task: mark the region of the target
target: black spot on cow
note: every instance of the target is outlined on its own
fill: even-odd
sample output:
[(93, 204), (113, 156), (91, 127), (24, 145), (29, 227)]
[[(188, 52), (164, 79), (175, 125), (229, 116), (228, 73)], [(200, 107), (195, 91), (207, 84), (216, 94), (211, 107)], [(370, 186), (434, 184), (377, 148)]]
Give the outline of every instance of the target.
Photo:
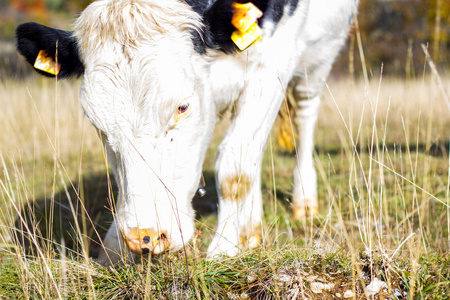
[[(209, 1), (193, 0), (186, 0), (187, 3), (198, 13), (203, 17), (204, 27), (203, 33), (193, 32), (193, 41), (196, 51), (203, 54), (206, 53), (206, 49), (216, 49), (228, 54), (237, 53), (237, 47), (231, 39), (231, 35), (235, 29), (231, 23), (233, 12), (232, 4), (236, 2), (241, 3), (246, 3), (246, 0), (213, 0)], [(284, 14), (286, 6), (288, 9), (288, 13), (292, 15), (298, 5), (299, 0), (255, 0), (250, 1), (259, 8), (263, 13), (263, 17), (258, 21), (260, 26), (263, 26), (264, 22), (270, 22), (276, 25), (280, 21)]]

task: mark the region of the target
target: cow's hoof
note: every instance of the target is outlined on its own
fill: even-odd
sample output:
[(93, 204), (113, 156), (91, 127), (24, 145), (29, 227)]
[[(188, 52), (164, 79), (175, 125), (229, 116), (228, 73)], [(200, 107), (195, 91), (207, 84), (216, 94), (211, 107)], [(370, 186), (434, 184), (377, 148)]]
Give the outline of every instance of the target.
[(150, 229), (145, 229), (133, 228), (124, 235), (124, 239), (129, 250), (136, 254), (148, 254), (150, 253), (155, 254), (159, 254), (163, 252), (169, 248), (169, 241), (167, 236), (165, 232), (161, 232)]
[(307, 218), (314, 218), (318, 216), (319, 211), (318, 206), (311, 206), (301, 207), (293, 206), (292, 209), (294, 218), (300, 220), (304, 220)]
[(243, 248), (252, 249), (258, 247), (262, 244), (262, 237), (260, 233), (255, 233), (255, 234), (240, 236), (239, 239), (239, 245)]
[(106, 253), (108, 252), (102, 249), (97, 260), (96, 260), (98, 264), (102, 265), (106, 267), (114, 266), (118, 264), (121, 260), (121, 257), (118, 255), (114, 253)]

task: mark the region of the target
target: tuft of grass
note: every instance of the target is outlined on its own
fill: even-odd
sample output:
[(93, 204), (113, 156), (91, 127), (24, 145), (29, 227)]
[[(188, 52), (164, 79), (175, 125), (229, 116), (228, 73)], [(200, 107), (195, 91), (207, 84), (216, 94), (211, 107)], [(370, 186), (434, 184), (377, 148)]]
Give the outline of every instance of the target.
[[(57, 289), (45, 287), (45, 277), (37, 259), (31, 257), (27, 264), (26, 274), (34, 281), (24, 285), (21, 281), (24, 271), (18, 269), (13, 257), (3, 261), (0, 274), (1, 290), (2, 296), (12, 298), (22, 295), (32, 298), (54, 299), (62, 295), (66, 298), (135, 299), (177, 299), (181, 298), (196, 299), (268, 299), (341, 298), (347, 293), (352, 293), (358, 297), (364, 297), (366, 288), (374, 275), (388, 284), (376, 296), (386, 298), (394, 295), (394, 299), (406, 298), (411, 289), (411, 279), (415, 276), (406, 261), (392, 262), (378, 253), (360, 252), (357, 261), (361, 276), (355, 279), (355, 270), (347, 252), (341, 250), (335, 253), (317, 254), (310, 250), (291, 247), (284, 247), (281, 251), (275, 252), (265, 250), (258, 252), (246, 252), (234, 258), (224, 257), (215, 261), (195, 260), (191, 257), (187, 266), (183, 254), (165, 254), (161, 257), (151, 260), (145, 259), (136, 264), (122, 266), (118, 269), (101, 267), (92, 262), (85, 268), (80, 268), (80, 263), (73, 259), (65, 261), (57, 260), (52, 261), (53, 277), (58, 284)], [(449, 292), (449, 258), (438, 256), (425, 257), (421, 256), (418, 262), (417, 279), (415, 286), (415, 293), (419, 298), (436, 299), (445, 299)], [(43, 285), (36, 285), (38, 279)], [(327, 287), (319, 290), (320, 285)]]

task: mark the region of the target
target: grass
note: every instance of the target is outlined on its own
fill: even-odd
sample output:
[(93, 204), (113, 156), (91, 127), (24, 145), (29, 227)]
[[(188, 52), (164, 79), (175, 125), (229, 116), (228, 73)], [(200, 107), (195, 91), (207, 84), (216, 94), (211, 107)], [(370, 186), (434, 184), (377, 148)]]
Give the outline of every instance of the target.
[[(359, 299), (447, 299), (450, 292), (450, 261), (449, 156), (450, 120), (446, 103), (433, 75), (426, 75), (421, 79), (371, 78), (366, 84), (363, 80), (341, 79), (330, 80), (325, 90), (316, 136), (315, 160), (319, 179), (320, 216), (313, 220), (293, 220), (290, 211), (291, 174), (296, 160), (294, 154), (282, 152), (275, 143), (275, 133), (271, 134), (263, 164), (262, 185), (264, 201), (264, 246), (254, 250), (246, 250), (236, 257), (206, 261), (205, 252), (214, 232), (217, 200), (215, 192), (213, 168), (217, 146), (228, 124), (227, 119), (217, 125), (216, 134), (206, 157), (204, 173), (207, 185), (207, 198), (193, 199), (197, 214), (197, 235), (184, 251), (147, 258), (115, 269), (102, 267), (95, 263), (99, 243), (112, 219), (108, 204), (114, 197), (114, 183), (109, 180), (109, 170), (97, 134), (84, 117), (77, 99), (79, 81), (60, 82), (32, 77), (24, 81), (6, 79), (0, 82), (0, 129), (0, 158), (2, 171), (0, 177), (0, 298), (49, 299), (65, 298), (100, 299), (251, 299), (325, 299), (349, 297)], [(377, 278), (387, 285), (372, 297), (368, 293), (368, 285)], [(443, 78), (444, 86), (450, 86), (449, 76)]]

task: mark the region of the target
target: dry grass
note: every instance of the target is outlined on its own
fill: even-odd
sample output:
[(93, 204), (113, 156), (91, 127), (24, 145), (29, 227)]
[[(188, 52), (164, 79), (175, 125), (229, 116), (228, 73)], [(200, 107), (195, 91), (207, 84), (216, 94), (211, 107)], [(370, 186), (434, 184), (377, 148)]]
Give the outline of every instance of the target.
[(0, 137), (1, 149), (3, 154), (19, 153), (26, 159), (31, 160), (35, 157), (47, 156), (56, 154), (66, 156), (75, 155), (79, 153), (82, 144), (89, 149), (94, 148), (93, 143), (98, 144), (98, 138), (88, 122), (83, 117), (83, 113), (78, 101), (79, 81), (62, 81), (57, 83), (52, 80), (33, 77), (25, 81), (15, 81), (11, 79), (0, 82), (1, 104), (3, 108), (0, 113), (1, 126), (3, 131)]
[[(393, 78), (371, 79), (368, 85), (360, 80), (331, 80), (326, 88), (317, 133), (315, 158), (319, 176), (320, 218), (306, 221), (292, 220), (288, 203), (295, 155), (277, 152), (277, 145), (270, 143), (263, 164), (264, 228), (265, 245), (256, 251), (246, 251), (237, 257), (208, 262), (204, 260), (204, 252), (212, 236), (215, 223), (215, 191), (212, 168), (218, 143), (227, 123), (222, 121), (216, 128), (217, 134), (205, 161), (205, 175), (208, 186), (208, 199), (195, 203), (199, 212), (197, 237), (190, 244), (186, 253), (167, 254), (118, 269), (104, 269), (92, 261), (98, 249), (96, 242), (104, 232), (111, 218), (108, 212), (109, 185), (104, 155), (96, 133), (83, 116), (77, 97), (79, 82), (57, 82), (34, 78), (21, 82), (7, 80), (0, 82), (1, 110), (0, 156), (2, 163), (0, 205), (0, 296), (8, 298), (180, 298), (260, 298), (325, 298), (343, 296), (346, 291), (352, 291), (356, 298), (365, 298), (364, 288), (376, 278), (388, 284), (376, 297), (419, 298), (445, 298), (449, 290), (450, 211), (448, 207), (449, 173), (448, 145), (450, 136), (449, 112), (433, 76), (421, 79), (407, 81)], [(316, 294), (318, 283), (335, 285)], [(450, 86), (450, 79), (445, 77), (444, 86)]]
[[(351, 134), (354, 140), (360, 130), (373, 131), (373, 122), (375, 121), (379, 142), (383, 139), (386, 130), (385, 140), (387, 144), (396, 143), (406, 144), (408, 138), (412, 142), (428, 142), (433, 143), (448, 140), (450, 131), (448, 114), (449, 110), (447, 104), (440, 91), (435, 78), (428, 76), (422, 79), (412, 80), (405, 80), (398, 78), (375, 78), (369, 81), (368, 87), (361, 81), (354, 82), (350, 79), (338, 80), (337, 84), (331, 83), (329, 89), (325, 91), (319, 125), (319, 140), (321, 136), (321, 130), (328, 132), (332, 129), (344, 129), (344, 121), (350, 129)], [(448, 87), (450, 82), (447, 77), (443, 85)], [(345, 128), (344, 139), (349, 135)], [(337, 109), (343, 115), (337, 114)], [(368, 139), (373, 135), (367, 134)]]

